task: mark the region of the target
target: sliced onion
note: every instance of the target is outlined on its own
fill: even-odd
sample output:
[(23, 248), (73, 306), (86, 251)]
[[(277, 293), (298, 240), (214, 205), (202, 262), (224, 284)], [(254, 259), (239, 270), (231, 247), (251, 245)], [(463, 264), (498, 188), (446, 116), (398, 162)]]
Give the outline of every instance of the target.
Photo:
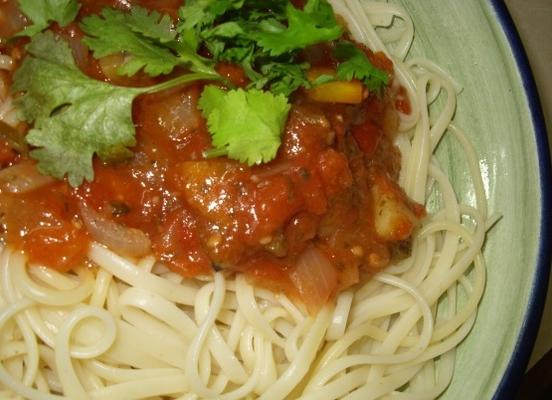
[(321, 308), (331, 297), (336, 291), (338, 284), (338, 272), (327, 257), (318, 249), (314, 247), (309, 247), (302, 253), (297, 262), (295, 269), (291, 275), (291, 279), (294, 285), (297, 289), (303, 301), (311, 313), (315, 312)]
[(151, 242), (145, 233), (137, 229), (124, 226), (109, 219), (82, 203), (80, 207), (81, 216), (86, 227), (93, 239), (105, 245), (114, 251), (124, 256), (137, 257), (145, 256), (151, 252)]
[(0, 192), (4, 193), (21, 194), (30, 192), (48, 184), (49, 184), (55, 180), (48, 176), (42, 175), (31, 162), (23, 162), (4, 169), (0, 171)]
[(163, 100), (168, 107), (160, 112), (159, 116), (162, 118), (165, 125), (169, 130), (171, 139), (178, 142), (185, 141), (186, 143), (188, 135), (193, 134), (200, 126), (202, 117), (197, 105), (198, 97), (199, 93), (193, 88), (185, 88), (172, 93), (168, 92), (167, 96)]

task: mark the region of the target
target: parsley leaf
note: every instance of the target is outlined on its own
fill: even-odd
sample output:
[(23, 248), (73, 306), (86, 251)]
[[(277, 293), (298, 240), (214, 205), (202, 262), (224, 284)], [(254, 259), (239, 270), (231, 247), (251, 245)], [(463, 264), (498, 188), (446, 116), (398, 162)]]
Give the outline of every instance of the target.
[(78, 13), (80, 6), (76, 0), (19, 0), (19, 8), (34, 24), (27, 27), (17, 35), (22, 36), (33, 36), (47, 28), (52, 21), (56, 22), (63, 27), (67, 25), (74, 20)]
[(98, 58), (117, 53), (124, 53), (129, 55), (127, 61), (119, 68), (118, 73), (131, 76), (143, 69), (145, 73), (154, 76), (171, 73), (177, 65), (188, 64), (193, 71), (210, 73), (214, 71), (207, 61), (201, 57), (185, 43), (177, 41), (176, 32), (168, 15), (162, 16), (156, 11), (149, 13), (146, 9), (134, 6), (130, 14), (121, 11), (108, 8), (104, 8), (101, 14), (88, 17), (82, 21), (81, 27), (88, 36), (82, 40), (94, 52), (94, 56)]
[(288, 22), (288, 26), (273, 24), (258, 24), (262, 31), (254, 33), (259, 45), (267, 51), (273, 56), (278, 56), (291, 51), (304, 48), (317, 43), (338, 39), (343, 34), (343, 30), (337, 23), (332, 7), (325, 0), (309, 0), (303, 10), (299, 10), (289, 2), (286, 7), (286, 14)]
[(389, 78), (387, 73), (375, 67), (369, 60), (365, 53), (349, 42), (340, 42), (334, 50), (334, 54), (338, 60), (342, 61), (337, 70), (337, 78), (349, 81), (353, 79), (361, 80), (370, 91), (376, 90), (388, 84)]
[(135, 97), (142, 93), (159, 91), (194, 80), (213, 79), (214, 75), (198, 74), (188, 74), (148, 88), (133, 88), (119, 87), (89, 78), (77, 68), (70, 49), (66, 42), (56, 39), (52, 32), (48, 31), (35, 36), (27, 48), (27, 55), (23, 63), (14, 75), (13, 91), (26, 92), (16, 100), (16, 104), (24, 120), (35, 125), (26, 136), (27, 142), (37, 148), (31, 151), (31, 156), (38, 160), (38, 167), (41, 172), (61, 179), (66, 175), (70, 184), (75, 187), (80, 185), (84, 179), (91, 181), (94, 175), (92, 161), (94, 153), (104, 160), (120, 159), (131, 154), (127, 147), (135, 145), (135, 130), (132, 118), (132, 103)]
[(214, 86), (209, 86), (204, 89), (199, 101), (199, 107), (207, 117), (208, 126), (212, 136), (212, 142), (215, 150), (207, 153), (208, 156), (217, 156), (226, 155), (230, 158), (252, 165), (270, 161), (274, 158), (280, 145), (281, 137), (290, 107), (285, 96), (253, 89), (246, 91), (241, 89), (225, 91)]

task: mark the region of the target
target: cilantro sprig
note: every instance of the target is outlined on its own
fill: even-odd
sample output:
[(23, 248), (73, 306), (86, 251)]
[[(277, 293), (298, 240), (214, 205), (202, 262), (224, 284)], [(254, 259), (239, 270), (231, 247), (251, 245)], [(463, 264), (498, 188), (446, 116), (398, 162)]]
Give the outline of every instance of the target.
[(92, 79), (80, 71), (76, 65), (68, 44), (62, 40), (56, 39), (52, 32), (48, 31), (36, 35), (27, 47), (27, 56), (21, 67), (15, 72), (13, 90), (24, 92), (24, 96), (18, 97), (17, 104), (24, 120), (35, 124), (26, 137), (27, 142), (36, 148), (31, 151), (31, 156), (37, 160), (39, 171), (60, 179), (67, 176), (69, 183), (76, 188), (85, 180), (92, 181), (94, 176), (92, 160), (95, 153), (103, 160), (119, 159), (131, 154), (128, 148), (135, 145), (135, 130), (131, 113), (133, 99), (140, 94), (154, 92), (196, 80), (219, 79), (216, 75), (198, 73), (184, 75), (175, 79), (152, 87), (140, 88), (120, 87)]
[[(213, 134), (212, 140), (215, 150), (207, 152), (206, 156), (225, 156), (250, 165), (269, 161), (274, 158), (280, 144), (280, 134), (284, 127), (290, 107), (286, 97), (282, 95), (273, 95), (269, 93), (254, 89), (246, 91), (241, 89), (225, 91), (213, 86), (207, 86), (203, 92), (199, 102), (199, 108), (207, 115), (208, 127)], [(240, 132), (239, 137), (235, 132)]]
[[(242, 66), (250, 81), (250, 88), (267, 89), (274, 93), (288, 96), (300, 87), (312, 87), (305, 74), (310, 65), (296, 63), (296, 57), (299, 51), (310, 45), (335, 40), (342, 36), (343, 30), (337, 23), (331, 7), (326, 0), (309, 0), (301, 11), (286, 0), (188, 0), (179, 10), (180, 20), (173, 25), (168, 16), (162, 16), (155, 11), (150, 12), (140, 7), (133, 7), (130, 13), (112, 9), (104, 9), (101, 14), (88, 17), (82, 21), (81, 27), (87, 36), (84, 40), (97, 58), (117, 53), (123, 53), (128, 56), (118, 72), (124, 75), (133, 75), (141, 70), (152, 76), (171, 73), (176, 66), (184, 66), (195, 72), (212, 72), (213, 65), (224, 60)], [(203, 48), (211, 53), (211, 59), (200, 56), (197, 52)]]
[[(199, 80), (223, 80), (229, 90), (207, 85), (199, 99), (199, 107), (207, 121), (214, 148), (206, 152), (205, 157), (224, 156), (252, 165), (272, 160), (276, 155), (290, 108), (287, 97), (301, 87), (309, 88), (335, 78), (343, 80), (359, 79), (372, 91), (387, 84), (389, 79), (386, 73), (374, 67), (364, 53), (352, 44), (345, 41), (335, 42), (335, 56), (339, 62), (335, 76), (322, 76), (312, 83), (307, 79), (308, 63), (297, 63), (298, 55), (307, 46), (340, 39), (343, 33), (327, 0), (308, 0), (303, 9), (295, 8), (289, 0), (187, 0), (179, 10), (179, 19), (175, 22), (167, 15), (135, 6), (128, 12), (106, 8), (99, 14), (84, 18), (79, 25), (86, 35), (83, 40), (96, 58), (123, 53), (123, 63), (118, 70), (118, 74), (132, 76), (140, 71), (154, 77), (173, 73), (178, 66), (191, 71), (152, 87), (140, 88), (121, 87), (91, 79), (77, 68), (68, 44), (56, 38), (52, 32), (41, 33), (52, 21), (64, 26), (76, 17), (79, 7), (75, 0), (20, 0), (21, 9), (34, 23), (21, 33), (32, 37), (25, 60), (15, 75), (13, 89), (24, 94), (16, 101), (23, 119), (34, 125), (25, 138), (34, 148), (31, 152), (42, 172), (60, 178), (66, 177), (72, 186), (78, 186), (85, 180), (91, 181), (94, 176), (92, 160), (95, 155), (104, 160), (120, 159), (133, 155), (129, 148), (135, 145), (135, 131), (132, 119), (132, 102), (138, 94), (155, 92)], [(231, 62), (242, 67), (250, 81), (249, 87), (236, 89), (215, 72), (214, 66), (220, 62)]]
[(351, 43), (347, 42), (339, 42), (334, 50), (334, 54), (339, 61), (341, 61), (337, 69), (337, 77), (342, 80), (347, 80), (357, 79), (362, 81), (369, 90), (376, 90), (388, 84), (389, 78), (387, 73), (375, 67), (369, 60), (365, 53)]
[(148, 12), (145, 8), (135, 7), (128, 13), (108, 8), (103, 9), (100, 15), (93, 15), (84, 19), (80, 25), (82, 30), (88, 35), (82, 40), (93, 52), (95, 57), (99, 58), (118, 53), (124, 53), (129, 55), (124, 63), (118, 70), (118, 74), (131, 76), (142, 70), (147, 74), (154, 77), (163, 74), (169, 74), (177, 65), (186, 65), (194, 72), (214, 73), (212, 62), (200, 56), (184, 42), (177, 40), (177, 33), (168, 14), (163, 16), (156, 11)]
[(191, 42), (197, 47), (203, 46), (207, 48), (216, 62), (223, 61), (234, 63), (242, 67), (250, 81), (250, 88), (267, 89), (274, 93), (288, 96), (300, 87), (311, 88), (311, 84), (306, 77), (309, 64), (296, 64), (298, 52), (308, 46), (337, 39), (342, 36), (343, 30), (338, 24), (331, 7), (326, 0), (308, 0), (303, 10), (297, 9), (290, 1), (276, 0), (261, 1), (255, 0), (190, 0), (179, 10), (182, 21), (177, 28), (184, 38), (191, 38)]
[(76, 0), (19, 0), (19, 9), (31, 20), (33, 24), (28, 26), (17, 35), (22, 36), (28, 36), (32, 37), (47, 28), (51, 22), (57, 22), (60, 26), (64, 27), (74, 20), (78, 13), (80, 6)]
[(259, 31), (254, 31), (253, 36), (257, 41), (260, 46), (272, 56), (279, 56), (288, 52), (304, 48), (310, 45), (322, 42), (334, 40), (340, 37), (343, 33), (342, 28), (338, 25), (332, 8), (326, 1), (318, 0), (309, 0), (304, 7), (304, 11), (298, 9), (288, 2), (285, 9), (285, 15), (287, 22), (287, 26), (282, 24), (276, 24), (274, 20), (268, 20), (271, 24), (259, 24)]

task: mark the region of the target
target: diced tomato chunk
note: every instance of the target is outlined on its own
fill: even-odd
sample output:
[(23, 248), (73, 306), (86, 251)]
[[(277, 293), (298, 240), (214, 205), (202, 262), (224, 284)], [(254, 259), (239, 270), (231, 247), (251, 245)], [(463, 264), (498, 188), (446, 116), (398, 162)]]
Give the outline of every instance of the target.
[(31, 261), (48, 266), (60, 271), (66, 271), (83, 261), (87, 253), (90, 240), (86, 231), (79, 223), (76, 218), (77, 210), (64, 188), (64, 183), (54, 183), (42, 187), (28, 193), (16, 194), (0, 194), (0, 210), (3, 211), (1, 216), (3, 229), (6, 229), (8, 241), (17, 248), (25, 250)]
[(206, 275), (212, 273), (211, 262), (207, 253), (203, 250), (197, 229), (197, 222), (191, 213), (185, 210), (173, 214), (169, 218), (160, 228), (160, 232), (152, 241), (152, 247), (156, 255), (172, 270), (186, 277), (192, 277), (198, 275)]
[(369, 156), (373, 155), (375, 152), (382, 135), (381, 129), (376, 126), (372, 121), (366, 119), (362, 124), (354, 126), (352, 129), (352, 134), (362, 152)]
[(85, 230), (74, 226), (69, 222), (63, 221), (59, 226), (53, 227), (36, 229), (30, 232), (25, 241), (24, 249), (29, 256), (29, 261), (49, 266), (54, 266), (56, 270), (64, 272), (69, 270), (80, 263), (85, 259), (89, 244), (89, 238)]
[(387, 57), (382, 51), (374, 52), (368, 51), (368, 57), (373, 65), (377, 68), (385, 71), (390, 74), (393, 74), (394, 66), (392, 60)]
[(265, 253), (259, 253), (237, 267), (238, 271), (245, 273), (253, 282), (253, 283), (278, 292), (293, 293), (293, 285), (290, 279), (289, 274), (290, 267), (277, 258)]
[(320, 160), (318, 165), (318, 169), (322, 178), (325, 190), (328, 196), (333, 196), (352, 185), (352, 175), (348, 165), (348, 160), (344, 154), (330, 148), (324, 151), (320, 156)]
[(412, 110), (412, 109), (406, 90), (403, 86), (400, 86), (400, 87), (397, 94), (395, 102), (395, 108), (402, 113), (407, 115), (411, 114)]
[(291, 219), (291, 220), (286, 226), (284, 232), (285, 240), (288, 245), (287, 248), (288, 254), (293, 255), (297, 255), (305, 249), (309, 241), (315, 237), (317, 233), (319, 221), (319, 217), (308, 213), (300, 213)]
[(249, 197), (243, 201), (239, 213), (235, 216), (248, 225), (244, 239), (250, 244), (257, 243), (262, 240), (271, 236), (274, 232), (285, 224), (295, 214), (300, 210), (301, 206), (300, 198), (294, 192), (291, 180), (287, 177), (282, 175), (277, 175), (266, 178), (249, 191)]

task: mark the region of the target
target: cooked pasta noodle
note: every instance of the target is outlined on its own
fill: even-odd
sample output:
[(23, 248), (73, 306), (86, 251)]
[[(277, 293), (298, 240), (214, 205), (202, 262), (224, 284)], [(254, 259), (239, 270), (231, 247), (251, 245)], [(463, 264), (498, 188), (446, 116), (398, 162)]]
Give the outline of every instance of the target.
[[(90, 248), (89, 259), (97, 268), (82, 267), (65, 274), (27, 263), (25, 255), (6, 247), (0, 253), (0, 397), (38, 399), (206, 398), (217, 399), (374, 399), (391, 394), (393, 398), (422, 399), (438, 397), (447, 387), (454, 373), (455, 349), (471, 330), (485, 283), (485, 265), (481, 250), (487, 229), (495, 220), (487, 216), (486, 200), (475, 151), (462, 131), (451, 124), (460, 87), (444, 70), (426, 59), (406, 59), (414, 34), (413, 24), (405, 9), (395, 4), (358, 0), (330, 0), (336, 12), (346, 20), (353, 38), (393, 58), (398, 82), (406, 88), (413, 112), (402, 116), (397, 144), (404, 157), (400, 183), (412, 200), (425, 204), (432, 195), (441, 206), (431, 210), (414, 237), (411, 256), (357, 287), (340, 293), (335, 301), (312, 316), (284, 295), (253, 287), (243, 276), (228, 276), (220, 272), (209, 278), (185, 279), (169, 271), (150, 256), (139, 260), (127, 259), (94, 242)], [(432, 154), (447, 130), (456, 138), (464, 152), (475, 193), (476, 205), (459, 204), (452, 185)], [(0, 102), (0, 119), (9, 124), (16, 124), (10, 97)], [(438, 97), (444, 99), (438, 113), (430, 118), (429, 106)], [(1, 55), (0, 68), (11, 68), (11, 58)]]

